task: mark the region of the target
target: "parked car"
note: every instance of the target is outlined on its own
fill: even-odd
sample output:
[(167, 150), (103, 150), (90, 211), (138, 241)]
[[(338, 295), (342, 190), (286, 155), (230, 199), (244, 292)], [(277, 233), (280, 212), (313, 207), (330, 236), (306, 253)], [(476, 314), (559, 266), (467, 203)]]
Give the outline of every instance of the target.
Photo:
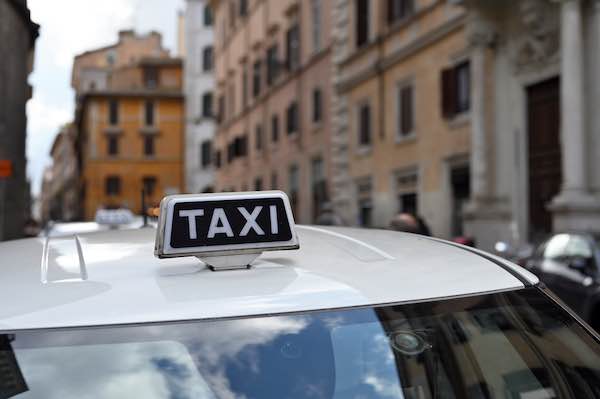
[(598, 237), (580, 233), (561, 233), (553, 235), (538, 246), (531, 257), (526, 263), (526, 267), (535, 274), (568, 305), (591, 325), (600, 331), (600, 241)]

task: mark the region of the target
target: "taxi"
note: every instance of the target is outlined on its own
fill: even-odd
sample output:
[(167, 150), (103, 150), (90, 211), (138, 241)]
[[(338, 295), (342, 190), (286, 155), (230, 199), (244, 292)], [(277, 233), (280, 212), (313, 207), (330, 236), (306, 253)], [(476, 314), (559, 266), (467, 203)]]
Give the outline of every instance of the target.
[(600, 343), (598, 335), (567, 308), (528, 271), (492, 255), (457, 244), (412, 234), (368, 229), (295, 225), (287, 195), (278, 191), (169, 196), (162, 199), (158, 227), (79, 234), (68, 237), (43, 237), (0, 243), (0, 398), (495, 398), (600, 398)]

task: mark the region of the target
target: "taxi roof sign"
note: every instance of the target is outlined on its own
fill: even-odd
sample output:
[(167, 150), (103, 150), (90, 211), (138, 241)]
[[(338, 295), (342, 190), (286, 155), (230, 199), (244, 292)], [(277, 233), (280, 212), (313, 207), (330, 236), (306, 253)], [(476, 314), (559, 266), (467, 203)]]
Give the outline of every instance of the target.
[(162, 258), (188, 256), (196, 256), (214, 269), (246, 268), (262, 251), (290, 249), (298, 249), (299, 245), (289, 200), (286, 194), (280, 191), (262, 191), (229, 193), (172, 195), (163, 198), (160, 205), (160, 212), (154, 252), (157, 257)]

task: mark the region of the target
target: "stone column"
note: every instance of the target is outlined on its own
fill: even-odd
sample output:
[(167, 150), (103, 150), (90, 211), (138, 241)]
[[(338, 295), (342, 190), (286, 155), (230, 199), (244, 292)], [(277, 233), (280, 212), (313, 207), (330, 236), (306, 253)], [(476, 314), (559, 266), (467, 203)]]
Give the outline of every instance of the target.
[(561, 5), (561, 123), (562, 154), (563, 170), (563, 185), (561, 195), (568, 197), (577, 196), (586, 189), (585, 168), (585, 132), (584, 128), (585, 118), (583, 85), (584, 83), (582, 21), (580, 0), (565, 0)]
[(478, 27), (475, 31), (471, 32), (468, 40), (471, 48), (471, 57), (470, 61), (471, 73), (471, 148), (471, 187), (472, 196), (474, 200), (485, 198), (489, 196), (489, 169), (487, 163), (487, 146), (485, 108), (485, 83), (486, 78), (485, 65), (485, 53), (487, 48), (491, 41), (492, 33), (484, 28)]
[(493, 72), (494, 64), (486, 62), (488, 56), (496, 56), (493, 52), (497, 39), (497, 33), (492, 22), (483, 15), (478, 4), (469, 10), (470, 18), (467, 25), (467, 36), (470, 52), (471, 82), (471, 108), (470, 112), (471, 126), (471, 151), (470, 155), (471, 197), (464, 210), (466, 234), (474, 237), (479, 248), (491, 250), (496, 241), (510, 241), (510, 228), (511, 218), (510, 211), (503, 200), (497, 197), (493, 183), (494, 163), (494, 143), (489, 141), (494, 139), (494, 132), (490, 132), (487, 117), (489, 103), (496, 95), (492, 87), (488, 85), (489, 75)]
[(585, 93), (584, 88), (594, 82), (585, 82), (582, 0), (561, 0), (561, 132), (563, 180), (561, 190), (558, 196), (554, 198), (550, 207), (554, 214), (554, 231), (569, 230), (577, 230), (600, 231), (600, 203), (589, 193), (589, 183), (587, 173), (587, 151), (588, 139), (586, 130)]

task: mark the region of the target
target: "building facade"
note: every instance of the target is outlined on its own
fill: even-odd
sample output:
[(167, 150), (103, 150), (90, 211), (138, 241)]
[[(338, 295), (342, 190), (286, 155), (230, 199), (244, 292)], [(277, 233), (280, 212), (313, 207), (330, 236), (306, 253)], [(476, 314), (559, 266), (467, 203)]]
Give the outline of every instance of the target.
[(443, 1), (431, 0), (392, 0), (388, 1), (336, 0), (334, 10), (334, 35), (337, 39), (333, 50), (334, 68), (334, 161), (335, 168), (334, 205), (349, 224), (370, 227), (388, 228), (391, 220), (398, 212), (418, 214), (425, 220), (434, 235), (446, 238), (464, 234), (462, 209), (470, 196), (470, 168), (469, 164), (472, 103), (470, 92), (470, 61), (465, 34), (465, 12), (463, 7)]
[(50, 154), (52, 161), (51, 174), (52, 178), (43, 193), (45, 200), (49, 202), (47, 206), (49, 219), (57, 221), (61, 221), (68, 222), (80, 219), (79, 188), (79, 184), (77, 170), (77, 158), (75, 150), (75, 130), (73, 124), (66, 124), (57, 135), (51, 148)]
[(472, 116), (472, 200), (467, 207), (468, 233), (477, 237), (483, 248), (491, 248), (494, 242), (501, 240), (517, 245), (527, 241), (535, 241), (550, 231), (576, 230), (598, 232), (600, 227), (600, 115), (595, 109), (600, 100), (600, 83), (596, 77), (600, 64), (600, 1), (566, 0), (558, 2), (542, 0), (522, 0), (515, 2), (464, 1), (468, 14), (468, 38), (472, 70), (473, 105)]
[(184, 14), (182, 31), (184, 36), (184, 45), (180, 47), (184, 50), (184, 91), (186, 100), (185, 119), (185, 177), (186, 191), (191, 193), (212, 192), (214, 188), (213, 147), (212, 142), (215, 130), (214, 115), (214, 88), (213, 67), (214, 63), (213, 46), (213, 16), (207, 0), (187, 0)]
[(214, 150), (217, 191), (280, 189), (288, 192), (296, 220), (303, 223), (314, 222), (331, 198), (331, 85), (332, 1), (318, 0), (303, 1), (289, 0), (216, 0), (211, 2), (215, 18), (215, 64), (217, 119), (218, 123)]
[[(76, 126), (80, 173), (80, 200), (83, 205), (83, 217), (88, 220), (93, 218), (97, 210), (103, 208), (129, 208), (135, 213), (147, 212), (142, 207), (142, 190), (146, 196), (146, 206), (156, 206), (164, 195), (182, 192), (184, 185), (183, 167), (184, 115), (182, 61), (178, 58), (171, 58), (161, 45), (159, 35), (155, 33), (139, 37), (128, 31), (121, 33), (119, 43), (114, 46), (85, 53), (76, 57), (73, 72), (73, 84), (77, 92)], [(142, 44), (138, 49), (136, 42)], [(102, 63), (109, 64), (103, 68)]]
[(39, 26), (31, 21), (26, 0), (0, 0), (0, 166), (0, 241), (23, 237), (25, 221), (30, 217), (26, 205), (30, 197), (26, 174), (26, 155), (25, 150), (27, 121), (26, 116), (26, 104), (32, 95), (32, 88), (28, 82), (28, 76), (32, 72), (35, 41), (38, 35)]

